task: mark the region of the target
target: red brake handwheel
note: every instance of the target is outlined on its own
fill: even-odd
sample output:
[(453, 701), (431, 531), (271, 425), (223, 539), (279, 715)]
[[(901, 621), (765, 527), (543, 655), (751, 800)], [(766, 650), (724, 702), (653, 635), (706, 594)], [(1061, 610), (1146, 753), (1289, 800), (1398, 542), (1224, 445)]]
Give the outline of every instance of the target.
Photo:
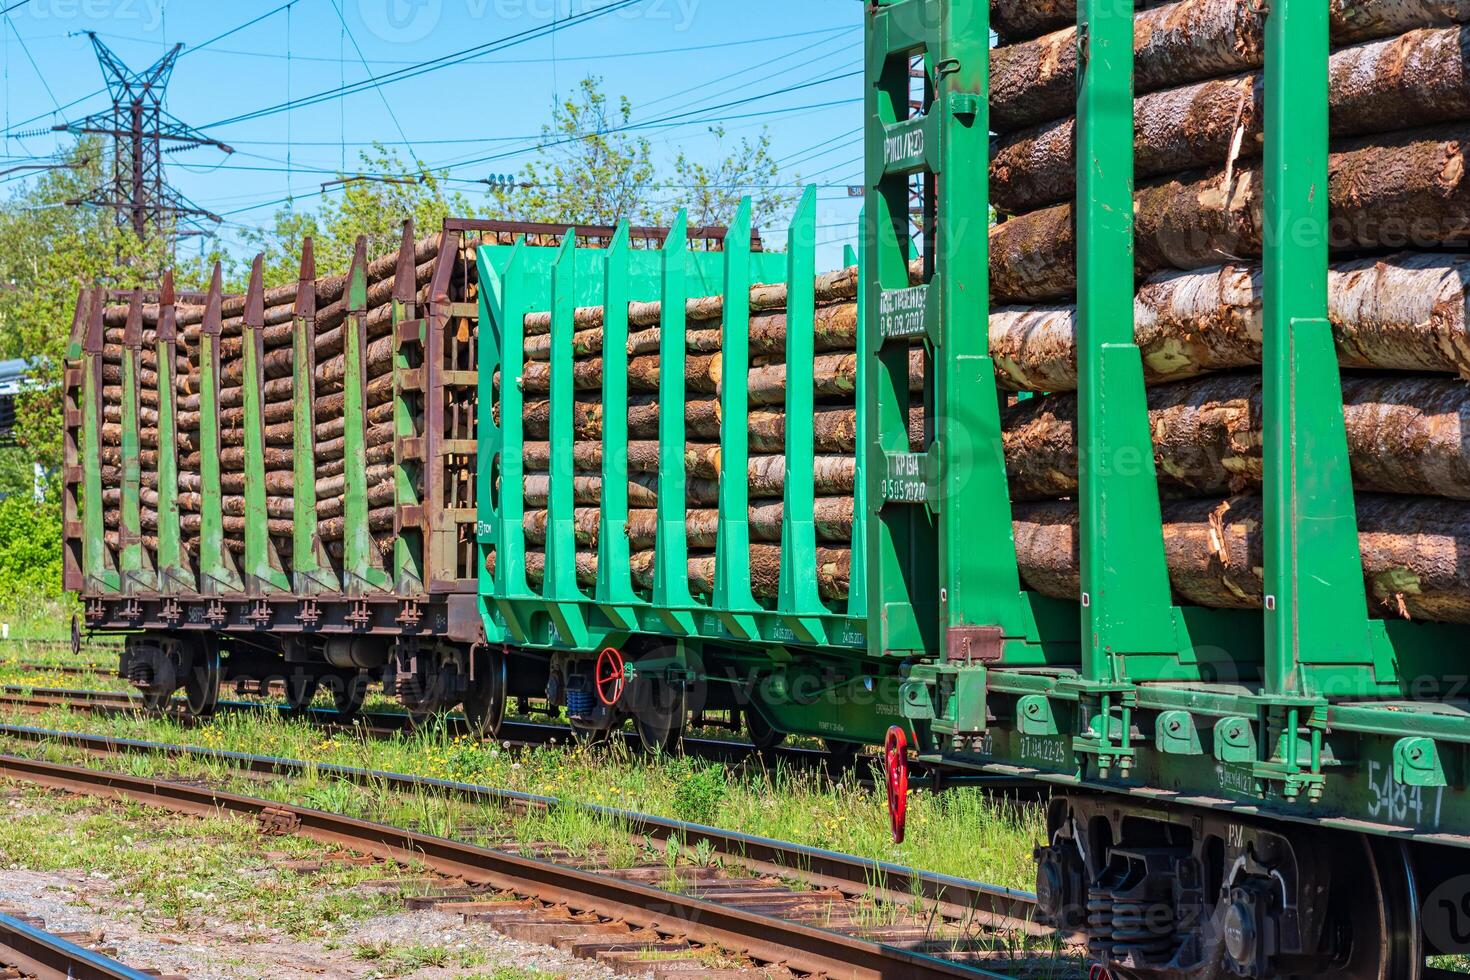
[(610, 647), (600, 652), (595, 669), (595, 691), (600, 701), (606, 706), (612, 707), (621, 699), (625, 686), (625, 662), (620, 652)]
[(908, 785), (908, 740), (905, 731), (900, 726), (893, 726), (888, 731), (884, 744), (887, 797), (891, 828), (894, 842), (900, 844), (905, 840)]

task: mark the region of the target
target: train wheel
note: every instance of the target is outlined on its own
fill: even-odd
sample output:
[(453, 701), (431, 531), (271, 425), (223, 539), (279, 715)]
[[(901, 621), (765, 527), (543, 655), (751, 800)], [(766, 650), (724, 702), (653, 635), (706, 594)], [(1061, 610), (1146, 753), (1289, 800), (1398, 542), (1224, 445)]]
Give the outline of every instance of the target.
[(189, 668), (185, 672), (184, 691), (189, 712), (195, 717), (202, 718), (212, 716), (217, 708), (222, 677), (222, 667), (217, 644), (206, 641), (195, 645)]
[(633, 718), (642, 749), (650, 755), (673, 751), (682, 737), (687, 715), (685, 693), (681, 685), (673, 685), (661, 680), (639, 681), (640, 696), (635, 699)]
[(1407, 848), (1401, 841), (1360, 836), (1361, 856), (1333, 863), (1335, 877), (1331, 899), (1330, 941), (1342, 952), (1333, 966), (1313, 976), (1311, 980), (1418, 980), (1423, 976), (1425, 955), (1420, 932), (1418, 893), (1412, 864)]
[(174, 692), (179, 689), (178, 652), (172, 639), (141, 635), (127, 637), (125, 644), (124, 659), (127, 665), (126, 676), (138, 690), (145, 710), (152, 713), (161, 713), (170, 706)]
[(493, 738), (497, 736), (504, 718), (508, 683), (508, 657), (503, 648), (491, 647), (478, 656), (475, 680), (466, 692), (462, 705), (471, 733), (477, 736)]
[(787, 734), (774, 728), (754, 706), (748, 706), (743, 711), (743, 715), (747, 737), (756, 749), (764, 751), (777, 747), (786, 740)]
[(285, 690), (287, 703), (293, 714), (300, 715), (306, 714), (315, 698), (319, 687), (319, 678), (298, 670), (285, 678)]

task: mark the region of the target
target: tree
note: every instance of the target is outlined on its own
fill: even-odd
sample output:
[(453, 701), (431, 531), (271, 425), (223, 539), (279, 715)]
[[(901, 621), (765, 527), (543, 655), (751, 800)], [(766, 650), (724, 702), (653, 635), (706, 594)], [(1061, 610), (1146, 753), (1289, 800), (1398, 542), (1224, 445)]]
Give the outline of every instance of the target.
[(119, 228), (112, 211), (68, 206), (65, 201), (80, 198), (102, 179), (103, 152), (97, 140), (82, 140), (60, 161), (67, 166), (46, 172), (32, 184), (24, 185), (0, 206), (0, 351), (6, 359), (24, 357), (34, 361), (28, 385), (17, 401), (17, 439), (35, 460), (53, 472), (61, 466), (61, 378), (64, 356), (79, 291), (84, 285), (121, 289), (156, 286), (165, 255), (164, 242), (142, 243), (128, 230)]
[[(536, 158), (524, 166), (510, 185), (491, 187), (492, 212), (505, 219), (559, 224), (614, 225), (624, 220), (636, 225), (670, 224), (680, 207), (687, 207), (692, 226), (729, 224), (743, 195), (753, 195), (756, 224), (779, 222), (796, 197), (775, 188), (779, 166), (769, 153), (770, 135), (763, 131), (757, 139), (743, 139), (717, 162), (706, 163), (681, 150), (666, 172), (655, 163), (651, 142), (626, 132), (633, 120), (633, 105), (624, 97), (614, 104), (602, 89), (601, 78), (589, 77), (582, 81), (573, 95), (553, 107), (552, 123), (543, 128)], [(710, 129), (722, 149), (726, 135), (722, 127)]]
[(288, 208), (277, 211), (270, 227), (246, 232), (243, 240), (264, 253), (266, 286), (294, 281), (298, 275), (302, 239), (311, 236), (319, 275), (341, 274), (349, 269), (357, 237), (366, 235), (370, 257), (396, 249), (402, 233), (402, 222), (412, 217), (418, 235), (437, 230), (446, 216), (472, 216), (475, 210), (464, 195), (446, 189), (447, 173), (428, 170), (421, 162), (411, 165), (402, 160), (397, 151), (376, 143), (373, 148), (360, 154), (360, 172), (338, 174), (344, 184), (340, 193), (326, 197), (316, 213)]
[(612, 226), (625, 219), (634, 224), (652, 224), (656, 211), (648, 197), (648, 187), (656, 176), (649, 140), (622, 132), (632, 119), (632, 104), (624, 97), (612, 106), (595, 76), (582, 80), (575, 94), (553, 107), (552, 122), (543, 128), (537, 158), (523, 167), (515, 184), (505, 187), (492, 187), (491, 196), (494, 211), (511, 220)]
[[(680, 206), (687, 208), (691, 224), (698, 226), (729, 226), (743, 197), (750, 196), (752, 200), (753, 220), (757, 227), (773, 225), (786, 216), (796, 200), (796, 192), (782, 189), (776, 184), (779, 174), (779, 165), (770, 154), (770, 134), (764, 128), (756, 139), (742, 138), (732, 151), (711, 166), (681, 150), (677, 156), (673, 168), (677, 178), (677, 193), (672, 201), (664, 206), (662, 223), (671, 223)], [(722, 149), (727, 135), (724, 127), (716, 126), (709, 129)], [(792, 184), (800, 184), (799, 176), (793, 179)]]

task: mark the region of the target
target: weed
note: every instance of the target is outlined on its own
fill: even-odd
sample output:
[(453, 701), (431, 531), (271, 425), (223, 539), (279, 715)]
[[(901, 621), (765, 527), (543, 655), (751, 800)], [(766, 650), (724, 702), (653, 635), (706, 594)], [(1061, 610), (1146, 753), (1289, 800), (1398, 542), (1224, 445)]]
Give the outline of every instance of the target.
[(687, 822), (711, 825), (719, 814), (722, 805), (729, 793), (729, 786), (725, 767), (714, 764), (707, 764), (693, 769), (679, 781), (674, 790), (673, 807), (678, 818)]

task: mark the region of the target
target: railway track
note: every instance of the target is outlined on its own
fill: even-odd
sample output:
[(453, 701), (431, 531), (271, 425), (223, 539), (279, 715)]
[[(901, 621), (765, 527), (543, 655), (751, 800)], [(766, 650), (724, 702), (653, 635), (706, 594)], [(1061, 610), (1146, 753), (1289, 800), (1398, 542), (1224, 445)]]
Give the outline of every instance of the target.
[(139, 971), (119, 962), (99, 947), (100, 936), (47, 933), (44, 921), (29, 916), (0, 912), (0, 980), (132, 980), (154, 980), (162, 975), (154, 971)]
[[(686, 847), (706, 846), (741, 869), (734, 876), (705, 864), (676, 868), (663, 862), (630, 867), (575, 866), (565, 851), (548, 856), (525, 853), (523, 845), (499, 842), (495, 848), (215, 789), (4, 755), (0, 757), (0, 776), (76, 793), (128, 799), (185, 813), (228, 813), (255, 820), (266, 833), (290, 833), (389, 860), (414, 861), (465, 885), (441, 890), (442, 908), (515, 928), (517, 935), (571, 940), (595, 952), (609, 946), (642, 949), (675, 959), (715, 948), (746, 958), (750, 967), (782, 973), (853, 977), (1017, 976), (1062, 978), (1082, 975), (1081, 959), (1034, 922), (1035, 898), (1030, 894), (815, 849), (608, 808), (587, 807), (626, 825), (631, 835), (677, 839)], [(308, 766), (298, 761), (6, 725), (0, 735), (32, 742), (55, 742), (107, 757), (133, 752), (209, 758), (276, 779), (303, 774)], [(587, 806), (484, 787), (371, 770), (315, 765), (315, 773), (404, 792), (432, 792), (501, 808)]]
[[(860, 780), (871, 781), (871, 776), (861, 768), (878, 760), (862, 754), (837, 756), (819, 750), (785, 746), (757, 750), (748, 743), (686, 736), (679, 742), (683, 753), (716, 762), (737, 763), (759, 754), (762, 758), (800, 767), (825, 769), (834, 773), (857, 769)], [(142, 697), (130, 693), (63, 688), (34, 688), (0, 685), (0, 705), (37, 711), (60, 706), (103, 715), (146, 711)], [(910, 771), (915, 779), (928, 779), (933, 790), (962, 785), (980, 786), (991, 792), (1004, 793), (1023, 799), (1036, 799), (1044, 792), (1034, 784), (1005, 777), (970, 774), (959, 776), (911, 762)], [(574, 736), (571, 727), (509, 720), (502, 725), (498, 741), (518, 748), (570, 743)], [(406, 713), (360, 712), (349, 727), (380, 737), (392, 737), (413, 729), (414, 722)], [(271, 711), (302, 716), (285, 705), (273, 705), (250, 701), (218, 701), (216, 712), (250, 712)], [(306, 716), (325, 726), (341, 726), (334, 712), (328, 709), (308, 709)], [(444, 715), (437, 718), (454, 735), (471, 731), (461, 716)], [(632, 752), (642, 751), (635, 732), (613, 732), (613, 737), (622, 738)], [(192, 722), (182, 700), (175, 700), (171, 716)]]

